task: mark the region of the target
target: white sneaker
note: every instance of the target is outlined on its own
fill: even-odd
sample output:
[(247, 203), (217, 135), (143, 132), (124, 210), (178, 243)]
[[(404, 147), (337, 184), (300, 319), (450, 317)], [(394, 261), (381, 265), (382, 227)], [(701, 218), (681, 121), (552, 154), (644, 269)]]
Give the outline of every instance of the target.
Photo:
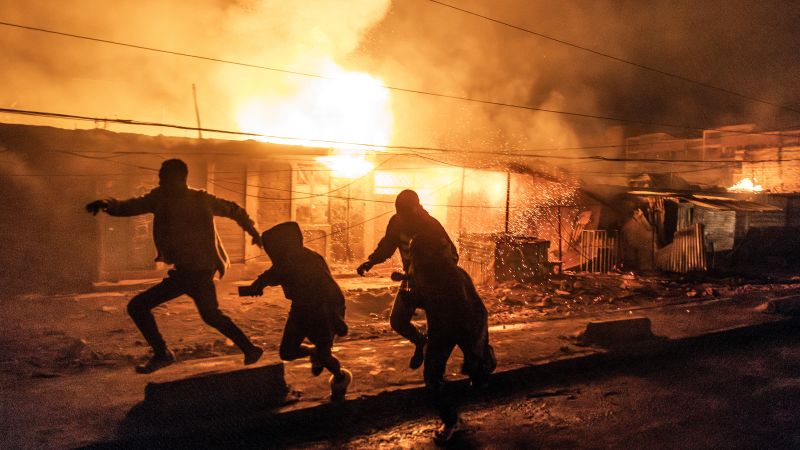
[(341, 369), (342, 377), (338, 382), (332, 374), (329, 380), (331, 388), (331, 400), (336, 402), (344, 400), (348, 388), (352, 381), (352, 374), (349, 370), (345, 369)]

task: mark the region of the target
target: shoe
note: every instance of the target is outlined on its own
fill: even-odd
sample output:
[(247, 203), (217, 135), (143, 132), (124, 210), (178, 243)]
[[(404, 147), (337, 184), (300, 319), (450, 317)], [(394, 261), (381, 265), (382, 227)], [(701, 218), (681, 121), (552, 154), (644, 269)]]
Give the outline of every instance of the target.
[(317, 357), (316, 353), (312, 353), (310, 356), (311, 366), (311, 372), (314, 377), (319, 376), (323, 372), (324, 368), (323, 364)]
[(421, 344), (417, 344), (414, 353), (409, 362), (409, 369), (415, 370), (422, 366), (424, 359), (424, 353), (426, 343), (424, 342)]
[(174, 353), (168, 349), (164, 355), (153, 355), (146, 363), (135, 367), (135, 372), (142, 374), (147, 374), (152, 373), (175, 362), (176, 361)]
[(344, 400), (348, 388), (352, 381), (352, 374), (349, 370), (345, 369), (340, 369), (342, 375), (341, 379), (337, 381), (335, 376), (332, 375), (329, 380), (331, 388), (331, 400), (335, 402), (339, 402)]
[(252, 349), (245, 352), (244, 357), (244, 365), (250, 365), (256, 363), (260, 359), (264, 352), (262, 348), (255, 345)]
[(439, 446), (443, 446), (449, 443), (452, 439), (455, 434), (463, 428), (463, 424), (459, 419), (455, 424), (449, 425), (443, 425), (435, 432), (433, 440), (435, 444)]

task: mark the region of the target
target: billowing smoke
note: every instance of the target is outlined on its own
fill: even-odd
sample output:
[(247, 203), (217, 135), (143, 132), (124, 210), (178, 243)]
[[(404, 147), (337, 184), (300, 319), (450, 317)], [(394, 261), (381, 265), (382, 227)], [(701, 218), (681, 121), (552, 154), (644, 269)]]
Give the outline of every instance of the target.
[[(244, 104), (255, 98), (276, 106), (300, 92), (312, 79), (275, 72), (157, 53), (3, 27), (0, 32), (1, 59), (5, 69), (0, 76), (0, 105), (24, 109), (66, 112), (103, 117), (134, 118), (192, 125), (195, 121), (191, 84), (196, 84), (203, 126), (238, 130), (237, 115)], [(346, 1), (317, 0), (298, 3), (279, 0), (202, 0), (189, 2), (178, 0), (124, 0), (111, 3), (98, 0), (79, 0), (68, 3), (35, 0), (30, 2), (3, 2), (0, 6), (0, 17), (6, 21), (146, 46), (310, 73), (323, 73), (332, 64), (354, 51), (359, 44), (363, 33), (383, 17), (389, 5), (389, 1), (375, 0)]]
[[(396, 1), (387, 17), (364, 44), (379, 62), (375, 70), (388, 84), (402, 84), (425, 90), (573, 112), (703, 128), (750, 122), (766, 129), (800, 123), (800, 115), (652, 73), (425, 1)], [(726, 1), (629, 1), (555, 2), (543, 0), (444, 0), (459, 7), (627, 59), (752, 96), (800, 108), (800, 85), (795, 82), (800, 65), (800, 33), (796, 33), (800, 9), (780, 2)], [(688, 132), (682, 129), (620, 123), (444, 100), (426, 99), (399, 93), (392, 100), (397, 106), (398, 136), (419, 133), (423, 138), (435, 136), (455, 146), (521, 148), (591, 145), (619, 139), (620, 125), (627, 135), (660, 131), (680, 136)]]
[[(796, 114), (654, 74), (421, 0), (384, 0), (286, 2), (281, 0), (119, 1), (82, 0), (71, 2), (34, 1), (0, 3), (0, 17), (7, 21), (304, 72), (325, 73), (330, 63), (376, 76), (389, 85), (543, 108), (707, 128), (748, 121), (768, 129), (800, 122)], [(633, 1), (554, 2), (543, 0), (448, 0), (458, 6), (592, 48), (746, 94), (799, 107), (800, 85), (795, 81), (800, 65), (799, 9), (781, 1)], [(193, 124), (192, 83), (197, 84), (203, 126), (240, 129), (242, 106), (253, 100), (277, 106), (263, 120), (275, 120), (288, 114), (282, 107), (314, 79), (101, 44), (0, 27), (0, 58), (5, 68), (0, 74), (0, 102), (1, 106)], [(687, 130), (610, 122), (486, 105), (393, 91), (391, 96), (393, 144), (448, 146), (469, 149), (514, 150), (617, 143), (623, 135), (660, 131), (681, 135)], [(291, 114), (310, 115), (315, 111), (298, 109)]]

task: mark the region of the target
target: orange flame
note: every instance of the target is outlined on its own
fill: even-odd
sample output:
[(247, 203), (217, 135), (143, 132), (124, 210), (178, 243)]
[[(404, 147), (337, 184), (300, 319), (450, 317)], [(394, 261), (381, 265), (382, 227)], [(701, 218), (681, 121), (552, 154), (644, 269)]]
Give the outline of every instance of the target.
[[(379, 150), (390, 142), (393, 122), (389, 92), (382, 86), (382, 81), (365, 73), (347, 71), (329, 60), (323, 63), (325, 76), (336, 80), (323, 79), (310, 81), (302, 86), (295, 94), (275, 101), (254, 95), (239, 105), (237, 119), (241, 130), (267, 135), (256, 139), (269, 142), (318, 147), (328, 147), (335, 149), (334, 154), (316, 158), (332, 170), (335, 177), (356, 178), (364, 175), (373, 169), (373, 164), (365, 158), (366, 149)], [(284, 139), (280, 137), (290, 137), (296, 139)]]
[(763, 191), (762, 185), (756, 185), (757, 179), (744, 178), (726, 190), (733, 192), (759, 192)]

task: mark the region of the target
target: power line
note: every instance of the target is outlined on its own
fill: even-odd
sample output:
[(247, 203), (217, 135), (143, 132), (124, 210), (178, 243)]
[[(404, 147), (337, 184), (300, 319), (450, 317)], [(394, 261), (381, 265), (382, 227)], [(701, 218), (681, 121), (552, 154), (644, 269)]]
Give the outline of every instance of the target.
[[(158, 172), (158, 169), (105, 158), (100, 158), (84, 155), (71, 151), (62, 150), (61, 153), (77, 157), (113, 163), (145, 170), (152, 172)], [(277, 201), (300, 200), (306, 199), (312, 197), (292, 198), (281, 198), (267, 197), (234, 190), (222, 185), (217, 181), (209, 180), (210, 183), (221, 188), (237, 194), (260, 199)], [(381, 200), (351, 197), (326, 195), (329, 198), (335, 198), (339, 199), (377, 203), (389, 203), (394, 204), (394, 201)], [(299, 193), (306, 194), (308, 193), (261, 186), (238, 182), (230, 182), (228, 183), (246, 187), (257, 187), (293, 193)], [(449, 205), (445, 204), (434, 204), (428, 206), (459, 207), (492, 208), (501, 208), (497, 207), (479, 205), (473, 206)], [(454, 183), (449, 183), (435, 190), (434, 193), (440, 190), (444, 187)]]
[[(169, 50), (76, 34), (8, 22), (0, 20), (0, 25), (61, 36), (150, 51), (213, 62), (228, 64), (289, 74), (331, 81), (342, 81), (337, 78), (313, 73), (297, 71), (206, 56)], [(641, 120), (550, 109), (512, 103), (461, 96), (387, 85), (382, 85), (383, 88), (400, 92), (465, 101), (489, 105), (549, 113), (575, 117), (617, 122), (632, 123), (643, 125), (702, 131), (709, 128), (703, 127), (692, 127), (684, 125), (653, 122)], [(205, 131), (205, 129), (196, 127), (185, 127), (195, 131)]]
[[(315, 193), (290, 190), (284, 190), (279, 188), (267, 187), (259, 185), (251, 185), (246, 182), (243, 184), (235, 180), (214, 180), (217, 182), (228, 183), (271, 190), (275, 190), (301, 194), (309, 194), (305, 197), (292, 197), (291, 200), (302, 200), (325, 196), (333, 198), (342, 198), (353, 199), (350, 197), (341, 197), (331, 196), (330, 194), (346, 188), (364, 179), (371, 172), (378, 169), (378, 168), (392, 160), (395, 156), (393, 156), (384, 160), (368, 172), (361, 176), (354, 179), (343, 185), (323, 193)], [(298, 172), (303, 171), (301, 168)]]
[[(703, 138), (674, 138), (672, 139), (664, 139), (648, 142), (621, 143), (566, 147), (547, 147), (522, 149), (518, 151), (531, 152), (556, 152), (609, 149), (619, 149), (635, 147), (647, 147), (694, 140), (700, 140)], [(322, 141), (326, 143), (349, 145), (371, 146), (392, 149), (401, 149), (427, 151), (477, 153), (481, 150), (470, 150), (466, 149), (418, 146), (387, 145), (383, 146), (376, 144), (352, 143), (340, 141)], [(710, 129), (707, 131), (716, 131), (742, 135), (784, 136), (780, 133), (800, 128), (800, 125), (790, 125), (767, 132), (749, 132), (733, 130), (722, 130)], [(129, 155), (160, 155), (165, 152), (102, 150), (82, 150), (83, 153), (95, 153)], [(231, 152), (191, 151), (178, 152), (169, 150), (169, 155), (207, 155), (230, 156)], [(507, 151), (495, 151), (490, 153), (504, 156), (526, 155), (524, 153), (517, 153), (518, 149)], [(293, 151), (285, 155), (297, 156), (308, 155), (319, 155), (316, 153), (301, 153), (297, 151)], [(303, 138), (279, 136), (274, 138), (288, 140), (309, 140)], [(255, 133), (225, 131), (230, 134), (250, 135)], [(172, 127), (172, 124), (153, 124), (148, 126)], [(123, 119), (125, 124), (133, 125), (130, 120)], [(256, 134), (256, 137), (272, 137), (274, 136)], [(277, 144), (270, 142), (264, 142), (273, 145), (293, 145), (291, 144)], [(796, 135), (797, 142), (800, 146), (800, 135)], [(0, 107), (0, 112), (15, 114), (12, 112), (4, 111)], [(58, 113), (36, 112), (42, 114), (60, 114)], [(290, 169), (277, 169), (273, 171), (286, 171)], [(98, 118), (94, 121), (110, 120)], [(403, 156), (400, 152), (392, 154)], [(409, 155), (417, 155), (420, 153), (412, 153)], [(0, 153), (10, 151), (6, 149)], [(192, 130), (198, 130), (195, 126)], [(790, 144), (784, 141), (784, 145)], [(275, 152), (269, 155), (277, 155)], [(386, 153), (380, 150), (381, 154)], [(301, 146), (293, 146), (297, 148)]]
[[(323, 235), (315, 238), (310, 239), (305, 241), (306, 243), (328, 238), (329, 237), (336, 235), (354, 228), (376, 220), (380, 218), (393, 213), (393, 210), (390, 210), (379, 214), (356, 224), (351, 225), (329, 233)], [(445, 188), (452, 185), (462, 180), (456, 180), (456, 181), (449, 183), (443, 185), (432, 192), (435, 193)], [(247, 258), (243, 261), (247, 261), (265, 256), (266, 255), (258, 255), (253, 257)]]
[(564, 45), (600, 56), (641, 69), (686, 82), (721, 92), (751, 101), (768, 105), (800, 114), (800, 110), (794, 108), (789, 106), (761, 99), (725, 88), (717, 86), (701, 81), (629, 60), (557, 38), (490, 17), (437, 0), (427, 0), (433, 3), (442, 6), (495, 23)]
[[(89, 172), (83, 173), (59, 173), (53, 172), (51, 173), (0, 173), (0, 177), (120, 177), (139, 176), (146, 175), (146, 173), (93, 173)], [(306, 172), (331, 172), (335, 169), (277, 169), (273, 170), (257, 171), (250, 174), (257, 175), (268, 173), (301, 171)], [(394, 168), (386, 170), (396, 171), (419, 170), (427, 169), (427, 167), (402, 167)], [(241, 173), (230, 171), (209, 171), (208, 174), (217, 174), (221, 173), (228, 174)], [(217, 181), (226, 182), (230, 182), (235, 180), (229, 178), (217, 179)], [(298, 193), (313, 194), (309, 192), (300, 192)]]
[[(272, 201), (304, 200), (312, 197), (294, 197), (286, 198), (262, 196), (257, 194), (248, 194), (244, 192), (232, 189), (219, 183), (218, 181), (209, 181), (211, 184), (233, 193), (249, 197)], [(347, 196), (343, 196), (320, 194), (329, 198), (342, 200), (357, 201), (373, 203), (389, 204), (394, 205), (395, 200), (384, 200)], [(426, 206), (435, 207), (462, 208), (505, 209), (505, 205), (492, 206), (490, 205), (466, 205), (444, 204), (426, 204)], [(260, 187), (281, 192), (308, 194), (305, 192), (300, 192), (287, 189), (269, 187), (265, 187), (258, 185), (254, 185), (238, 182), (228, 182), (231, 184), (242, 187)], [(513, 209), (519, 206), (512, 206)]]
[[(594, 160), (612, 162), (630, 162), (634, 161), (649, 162), (692, 162), (701, 163), (714, 162), (738, 164), (743, 161), (721, 160), (672, 160), (648, 158), (644, 159), (615, 158), (600, 156), (579, 156), (547, 155), (532, 153), (468, 150), (452, 148), (396, 145), (383, 145), (340, 141), (278, 136), (211, 128), (200, 128), (175, 124), (143, 121), (132, 119), (107, 119), (96, 117), (40, 111), (24, 110), (9, 108), (0, 108), (0, 113), (5, 113), (64, 119), (70, 119), (96, 122), (101, 121), (137, 126), (160, 127), (194, 131), (201, 131), (231, 135), (312, 142), (373, 148), (373, 150), (411, 150), (459, 153), (466, 155), (487, 155), (509, 157), (525, 157), (562, 160)], [(732, 130), (712, 129), (706, 129), (710, 131), (717, 131), (725, 133), (749, 135), (780, 136), (780, 131), (774, 132), (748, 132)], [(783, 128), (786, 129), (798, 128), (798, 124)], [(778, 159), (774, 161), (787, 161)]]
[[(124, 176), (142, 176), (146, 173), (0, 173), (0, 177), (101, 177)], [(41, 152), (60, 153), (83, 158), (104, 161), (111, 159), (85, 155), (85, 153), (112, 153), (119, 156), (132, 155), (163, 155), (159, 153), (141, 151), (129, 152), (82, 150), (40, 149)], [(336, 169), (320, 169), (307, 167), (303, 168), (271, 169), (248, 172), (246, 177), (279, 172), (332, 172)], [(461, 169), (478, 170), (492, 170), (485, 167), (468, 167), (440, 160), (424, 154), (416, 153), (405, 154), (405, 156), (415, 157), (442, 165)], [(569, 170), (568, 173), (574, 175), (630, 175), (640, 173), (643, 170), (633, 170), (625, 172), (600, 172), (577, 170)], [(677, 173), (675, 174), (724, 169), (728, 164), (704, 168), (683, 170), (674, 170), (662, 172), (648, 171), (648, 173), (662, 174)], [(344, 188), (367, 176), (365, 175), (347, 184), (328, 192), (315, 194), (311, 192), (297, 191), (285, 191), (300, 194), (308, 194), (310, 197), (298, 197), (292, 199), (301, 199), (322, 196)], [(778, 161), (746, 161), (750, 163), (767, 164), (779, 164), (786, 161), (794, 161), (798, 159), (782, 159)], [(117, 161), (112, 161), (126, 166), (143, 169), (153, 173), (159, 169), (124, 163)], [(237, 184), (243, 184), (237, 178), (218, 178), (217, 182)], [(386, 170), (424, 170), (430, 167), (393, 167)], [(209, 171), (208, 174), (242, 174), (242, 171)], [(378, 170), (381, 166), (399, 155), (391, 153), (391, 157), (378, 164), (371, 172)], [(593, 163), (601, 163), (604, 161), (589, 160), (566, 164), (571, 165)], [(270, 190), (280, 190), (282, 189), (264, 186), (247, 184), (249, 186)], [(196, 152), (192, 155), (219, 154), (215, 152)], [(676, 163), (680, 165), (688, 165), (692, 167), (694, 163)], [(660, 165), (671, 161), (658, 161)], [(286, 200), (279, 197), (273, 200)], [(170, 157), (175, 153), (169, 152)], [(793, 151), (790, 149), (785, 152)]]

